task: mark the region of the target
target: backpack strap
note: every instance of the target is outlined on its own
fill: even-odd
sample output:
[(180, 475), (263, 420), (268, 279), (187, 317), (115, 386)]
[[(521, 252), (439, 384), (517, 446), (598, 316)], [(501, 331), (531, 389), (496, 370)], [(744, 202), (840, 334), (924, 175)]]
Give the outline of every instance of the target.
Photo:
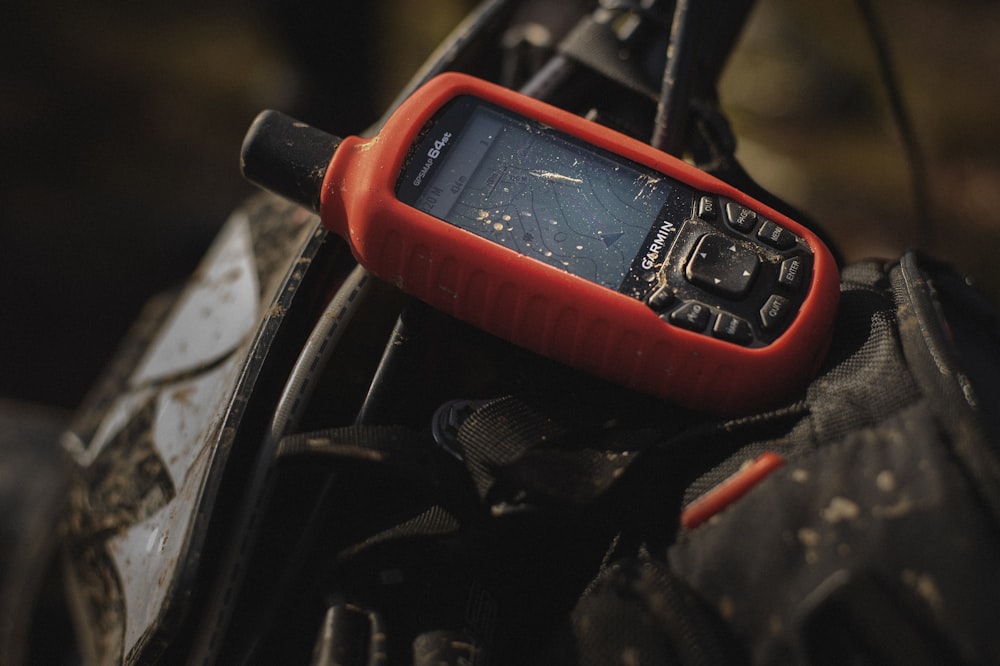
[(637, 556), (617, 560), (605, 568), (580, 599), (570, 616), (573, 647), (569, 652), (576, 655), (579, 666), (598, 666), (615, 663), (660, 664), (671, 666), (724, 666), (740, 663), (739, 654), (734, 647), (731, 635), (685, 583), (671, 571), (667, 563), (652, 556), (644, 547)]
[(969, 279), (957, 273), (950, 266), (915, 253), (907, 253), (901, 259), (897, 268), (889, 274), (899, 308), (898, 315), (902, 350), (909, 368), (924, 394), (939, 426), (947, 432), (952, 452), (960, 462), (999, 526), (1000, 522), (1000, 373), (1000, 317), (977, 290), (970, 288)]

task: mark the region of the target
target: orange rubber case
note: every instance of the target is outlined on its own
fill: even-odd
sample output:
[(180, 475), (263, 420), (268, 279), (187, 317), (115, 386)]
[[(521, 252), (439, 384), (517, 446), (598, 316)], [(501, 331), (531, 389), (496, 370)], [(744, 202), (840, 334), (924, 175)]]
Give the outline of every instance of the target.
[[(346, 240), (359, 263), (374, 274), (438, 309), (529, 350), (632, 389), (694, 409), (722, 415), (738, 415), (778, 406), (798, 394), (816, 373), (828, 347), (839, 296), (839, 274), (831, 253), (813, 232), (710, 175), (648, 145), (534, 99), (467, 75), (447, 73), (430, 80), (399, 106), (374, 138), (347, 137), (330, 162), (321, 193), (321, 218), (326, 227)], [(462, 94), (478, 97), (701, 190), (734, 200), (801, 237), (813, 252), (812, 270), (807, 279), (805, 300), (784, 332), (767, 346), (749, 348), (670, 325), (643, 302), (545, 264), (420, 211), (396, 199), (395, 188), (409, 150), (425, 126), (446, 102)]]

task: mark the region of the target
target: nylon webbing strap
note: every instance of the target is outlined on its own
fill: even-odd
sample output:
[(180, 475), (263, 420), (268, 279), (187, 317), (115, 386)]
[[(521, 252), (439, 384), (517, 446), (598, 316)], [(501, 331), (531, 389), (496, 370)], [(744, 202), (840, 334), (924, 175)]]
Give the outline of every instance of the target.
[(561, 439), (566, 432), (564, 428), (545, 415), (540, 413), (515, 397), (505, 397), (489, 403), (471, 413), (458, 430), (458, 442), (469, 473), (481, 498), (486, 498), (496, 481), (496, 475), (503, 466), (513, 463), (531, 449), (548, 441)]
[(303, 456), (337, 457), (365, 461), (408, 465), (416, 463), (426, 452), (426, 442), (420, 442), (421, 435), (412, 429), (396, 426), (372, 425), (354, 425), (344, 427), (291, 435), (281, 439), (274, 458), (281, 459)]
[(411, 518), (375, 534), (361, 542), (342, 551), (337, 556), (342, 560), (347, 560), (375, 546), (411, 538), (444, 536), (458, 532), (461, 527), (460, 521), (453, 515), (438, 505), (434, 505)]
[(683, 581), (663, 562), (649, 557), (648, 553), (641, 552), (638, 558), (621, 559), (608, 567), (581, 598), (572, 614), (572, 628), (578, 649), (580, 666), (595, 666), (619, 662), (623, 655), (629, 655), (629, 663), (672, 664), (679, 666), (708, 666), (737, 663), (731, 639)]
[[(275, 458), (284, 461), (306, 457), (325, 460), (332, 465), (339, 463), (362, 463), (384, 468), (384, 473), (426, 485), (428, 502), (425, 508), (415, 507), (412, 516), (367, 538), (344, 551), (341, 556), (346, 558), (377, 544), (410, 537), (443, 535), (457, 531), (461, 525), (459, 518), (436, 502), (454, 494), (454, 484), (442, 479), (456, 472), (461, 473), (461, 467), (441, 452), (427, 436), (413, 429), (396, 426), (368, 425), (354, 425), (289, 436), (280, 441)], [(437, 493), (445, 485), (445, 492)]]
[(659, 432), (649, 429), (622, 430), (613, 418), (602, 427), (595, 427), (593, 414), (581, 405), (567, 414), (562, 408), (530, 403), (517, 397), (505, 397), (485, 405), (472, 413), (458, 429), (458, 442), (468, 470), (480, 497), (490, 504), (529, 501), (581, 504), (595, 500), (616, 483), (643, 450), (656, 443)]

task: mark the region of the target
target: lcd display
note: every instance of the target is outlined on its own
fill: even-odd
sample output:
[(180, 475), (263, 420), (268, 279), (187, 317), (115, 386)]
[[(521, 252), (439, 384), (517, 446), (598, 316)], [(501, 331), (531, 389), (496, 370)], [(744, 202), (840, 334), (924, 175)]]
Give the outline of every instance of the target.
[(450, 110), (454, 117), (441, 119), (421, 142), (399, 188), (401, 199), (421, 210), (482, 237), (611, 289), (619, 289), (671, 192), (673, 182), (661, 174), (607, 154), (533, 122), (484, 104), (467, 105)]

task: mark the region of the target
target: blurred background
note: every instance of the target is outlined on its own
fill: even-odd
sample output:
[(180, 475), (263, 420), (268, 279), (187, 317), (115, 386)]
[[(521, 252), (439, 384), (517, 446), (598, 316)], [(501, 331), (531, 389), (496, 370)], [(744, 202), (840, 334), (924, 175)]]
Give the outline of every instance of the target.
[[(276, 107), (338, 134), (357, 132), (373, 121), (422, 61), (473, 5), (465, 0), (429, 2), (176, 0), (170, 3), (18, 1), (8, 2), (0, 38), (0, 396), (72, 409), (93, 382), (148, 296), (184, 281), (231, 210), (253, 190), (239, 175), (238, 154), (242, 136), (258, 109)], [(722, 96), (740, 140), (739, 156), (757, 180), (804, 210), (829, 231), (849, 260), (867, 256), (893, 257), (915, 244), (971, 273), (995, 303), (1000, 292), (996, 252), (1000, 247), (1000, 91), (1000, 4), (990, 0), (885, 0), (876, 4), (929, 168), (929, 214), (936, 224), (932, 239), (919, 238), (909, 173), (875, 68), (874, 52), (854, 2), (761, 0), (723, 81)]]

